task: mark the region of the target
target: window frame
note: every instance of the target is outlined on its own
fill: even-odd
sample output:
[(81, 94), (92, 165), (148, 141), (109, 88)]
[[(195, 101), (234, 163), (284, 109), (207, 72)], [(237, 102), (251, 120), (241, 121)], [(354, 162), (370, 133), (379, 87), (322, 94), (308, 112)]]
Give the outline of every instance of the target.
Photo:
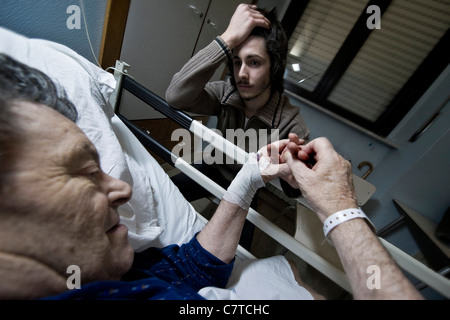
[[(444, 70), (450, 62), (450, 28), (447, 31), (387, 106), (384, 111), (374, 123), (327, 100), (329, 96), (341, 78), (345, 73), (373, 30), (367, 28), (366, 23), (369, 16), (364, 10), (358, 18), (351, 31), (320, 80), (313, 92), (308, 91), (285, 79), (285, 89), (318, 105), (374, 133), (386, 138)], [(282, 20), (282, 24), (287, 34), (288, 39), (290, 39), (310, 0), (292, 0)], [(393, 0), (371, 0), (366, 6), (377, 5), (381, 12), (381, 18)]]

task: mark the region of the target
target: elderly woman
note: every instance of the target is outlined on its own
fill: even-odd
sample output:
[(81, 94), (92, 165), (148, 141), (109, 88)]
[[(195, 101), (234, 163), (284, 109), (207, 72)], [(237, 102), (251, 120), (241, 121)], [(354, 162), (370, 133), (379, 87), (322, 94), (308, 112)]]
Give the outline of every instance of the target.
[[(231, 273), (238, 242), (250, 203), (256, 190), (281, 172), (268, 156), (261, 170), (254, 154), (227, 191), (213, 218), (190, 242), (180, 246), (174, 245), (161, 249), (152, 248), (136, 255), (127, 240), (127, 228), (121, 224), (117, 208), (131, 198), (131, 189), (129, 185), (113, 178), (101, 171), (98, 154), (93, 144), (75, 124), (76, 110), (45, 74), (21, 64), (3, 54), (0, 58), (0, 170), (0, 197), (7, 200), (0, 205), (0, 298), (147, 298), (170, 299), (202, 299), (198, 292), (203, 287), (224, 287)], [(82, 285), (81, 290), (68, 290), (68, 266), (78, 266)]]

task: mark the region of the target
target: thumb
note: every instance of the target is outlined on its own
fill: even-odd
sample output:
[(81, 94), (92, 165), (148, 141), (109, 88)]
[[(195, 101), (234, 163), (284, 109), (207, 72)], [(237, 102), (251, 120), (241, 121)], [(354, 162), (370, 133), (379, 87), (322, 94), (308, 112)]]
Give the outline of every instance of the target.
[(268, 150), (267, 150), (271, 160), (272, 165), (273, 164), (279, 164), (280, 162), (280, 160), (278, 150), (276, 146), (272, 144), (271, 144), (267, 146)]
[(301, 187), (302, 183), (301, 183), (304, 179), (304, 177), (308, 177), (310, 174), (311, 169), (310, 169), (301, 161), (297, 158), (293, 156), (291, 152), (284, 152), (283, 157), (291, 171), (294, 178)]

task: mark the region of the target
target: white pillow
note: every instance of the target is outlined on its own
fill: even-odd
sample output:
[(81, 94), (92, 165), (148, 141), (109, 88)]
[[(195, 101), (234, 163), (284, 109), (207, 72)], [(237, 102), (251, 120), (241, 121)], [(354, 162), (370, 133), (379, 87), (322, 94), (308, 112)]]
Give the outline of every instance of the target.
[(109, 106), (109, 97), (115, 88), (116, 82), (113, 75), (98, 67), (74, 51), (63, 45), (53, 42), (41, 39), (30, 39), (4, 28), (0, 27), (0, 52), (4, 53), (19, 61), (37, 69), (45, 73), (52, 78), (55, 83), (64, 87), (72, 102), (82, 111), (86, 108), (89, 103), (97, 103), (110, 118), (114, 114)]

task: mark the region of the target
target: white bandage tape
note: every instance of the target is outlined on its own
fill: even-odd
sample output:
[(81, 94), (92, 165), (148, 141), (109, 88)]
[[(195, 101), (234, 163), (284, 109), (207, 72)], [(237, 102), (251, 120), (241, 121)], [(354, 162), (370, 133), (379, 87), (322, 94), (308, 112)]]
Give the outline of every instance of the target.
[(265, 185), (261, 175), (258, 158), (255, 153), (250, 153), (248, 161), (246, 162), (231, 183), (224, 195), (223, 199), (227, 201), (238, 205), (245, 210), (248, 210), (255, 194), (257, 190)]
[(270, 161), (264, 157), (263, 158), (262, 153), (263, 152), (259, 151), (258, 152), (256, 155), (259, 167), (261, 173), (267, 168), (270, 163)]
[(352, 208), (348, 209), (342, 210), (335, 213), (330, 216), (324, 221), (323, 230), (325, 237), (330, 241), (328, 237), (329, 232), (338, 225), (350, 220), (357, 218), (361, 218), (366, 219), (373, 231), (376, 229), (370, 220), (360, 208)]

